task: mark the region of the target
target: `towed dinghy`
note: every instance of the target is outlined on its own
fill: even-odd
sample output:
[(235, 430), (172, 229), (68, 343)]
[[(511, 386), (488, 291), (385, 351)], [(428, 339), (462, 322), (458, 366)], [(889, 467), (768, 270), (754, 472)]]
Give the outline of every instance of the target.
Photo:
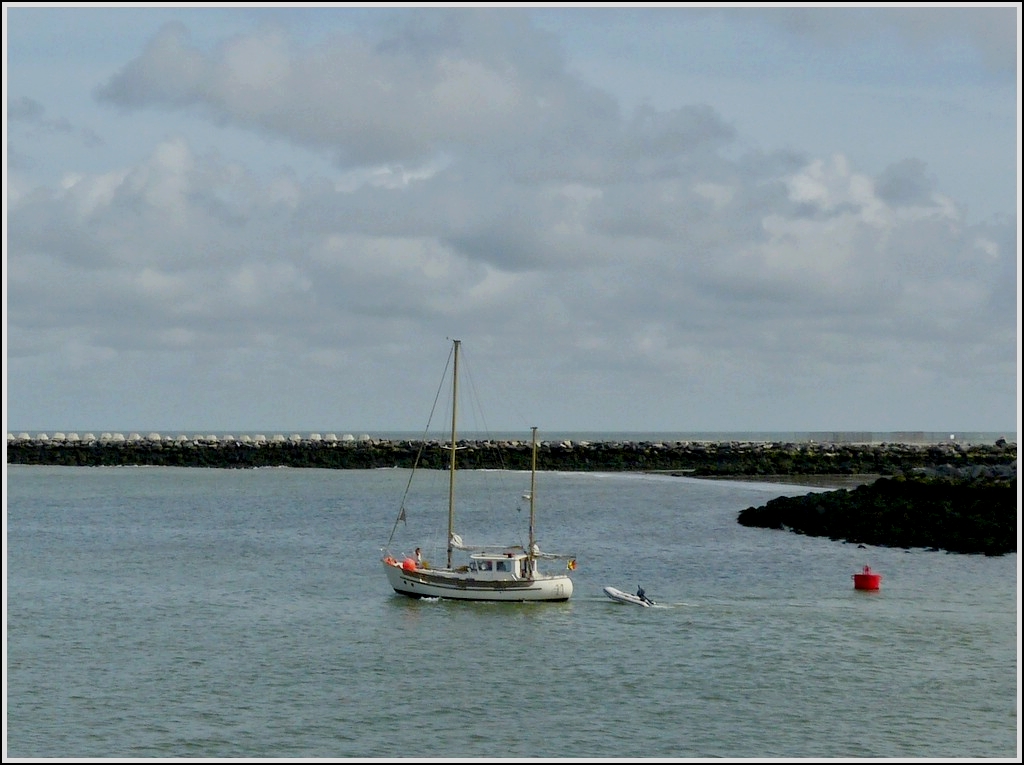
[(655, 605), (655, 602), (646, 597), (642, 588), (638, 588), (637, 594), (633, 594), (627, 593), (610, 586), (607, 586), (602, 589), (608, 597), (618, 602), (636, 605), (643, 607), (649, 607)]

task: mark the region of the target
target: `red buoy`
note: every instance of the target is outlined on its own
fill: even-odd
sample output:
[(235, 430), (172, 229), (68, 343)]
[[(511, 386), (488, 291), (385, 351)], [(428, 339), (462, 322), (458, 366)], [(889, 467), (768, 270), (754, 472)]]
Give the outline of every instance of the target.
[(402, 563), (402, 568), (407, 571), (414, 571), (416, 568), (416, 563), (414, 559), (410, 557), (411, 558), (405, 558)]
[(856, 590), (880, 590), (881, 575), (871, 571), (870, 566), (864, 566), (863, 572), (851, 575), (854, 581), (854, 586)]

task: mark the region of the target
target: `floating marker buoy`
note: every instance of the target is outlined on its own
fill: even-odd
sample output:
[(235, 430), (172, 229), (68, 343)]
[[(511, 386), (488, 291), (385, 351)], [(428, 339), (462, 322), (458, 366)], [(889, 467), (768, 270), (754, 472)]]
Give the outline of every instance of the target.
[(854, 586), (856, 590), (880, 590), (881, 575), (871, 571), (870, 566), (864, 566), (863, 571), (852, 575)]

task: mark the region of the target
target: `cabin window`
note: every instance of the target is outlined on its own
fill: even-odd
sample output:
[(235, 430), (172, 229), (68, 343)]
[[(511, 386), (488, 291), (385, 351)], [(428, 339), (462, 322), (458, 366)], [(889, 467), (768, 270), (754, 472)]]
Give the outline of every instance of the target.
[(480, 570), (485, 571), (492, 571), (492, 561), (480, 561)]
[(505, 561), (496, 561), (496, 571), (506, 572), (510, 571), (509, 564)]

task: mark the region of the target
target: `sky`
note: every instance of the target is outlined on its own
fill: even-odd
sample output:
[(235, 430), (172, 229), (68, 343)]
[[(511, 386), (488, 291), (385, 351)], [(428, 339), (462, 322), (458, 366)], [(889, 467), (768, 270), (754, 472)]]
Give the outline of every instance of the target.
[(947, 6), (499, 5), (46, 5), (5, 3), (4, 12), (4, 417), (6, 431), (370, 433), (424, 428), (453, 339), (460, 339), (484, 419), (474, 429), (551, 432), (864, 431), (1020, 431), (1020, 5)]

